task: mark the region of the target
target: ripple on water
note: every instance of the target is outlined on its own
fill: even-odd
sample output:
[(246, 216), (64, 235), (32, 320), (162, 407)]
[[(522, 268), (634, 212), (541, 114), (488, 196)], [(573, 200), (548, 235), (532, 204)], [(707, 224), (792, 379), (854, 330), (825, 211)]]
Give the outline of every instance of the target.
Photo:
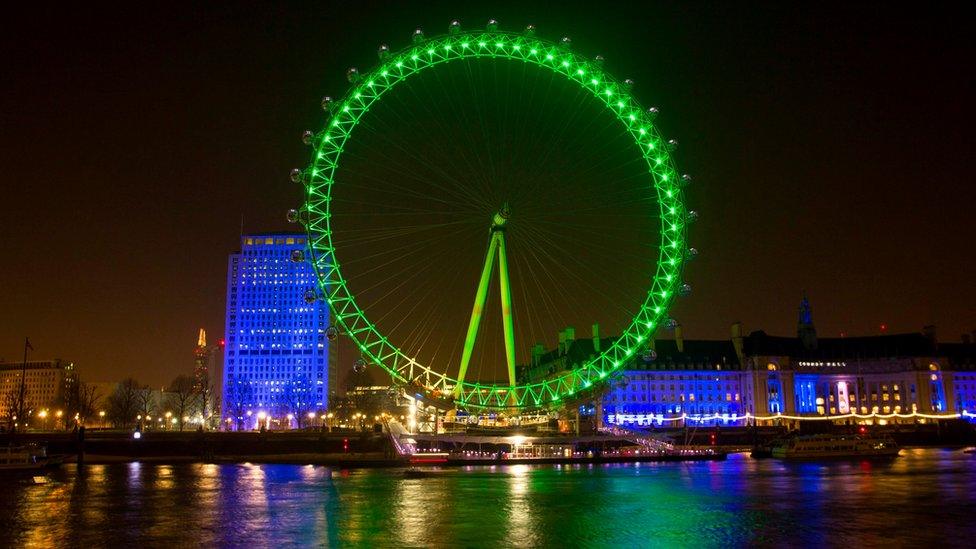
[(81, 469), (69, 465), (51, 474), (51, 483), (35, 486), (27, 480), (0, 478), (0, 546), (60, 547), (69, 545), (118, 546), (141, 544), (181, 546), (190, 544), (272, 546), (307, 545), (383, 547), (388, 546), (663, 546), (824, 545), (959, 544), (976, 533), (976, 456), (941, 450), (913, 450), (889, 463), (786, 463), (735, 456), (724, 462), (603, 465), (468, 467), (444, 475), (420, 479), (404, 477), (401, 469), (341, 470), (305, 465), (122, 464), (89, 466)]

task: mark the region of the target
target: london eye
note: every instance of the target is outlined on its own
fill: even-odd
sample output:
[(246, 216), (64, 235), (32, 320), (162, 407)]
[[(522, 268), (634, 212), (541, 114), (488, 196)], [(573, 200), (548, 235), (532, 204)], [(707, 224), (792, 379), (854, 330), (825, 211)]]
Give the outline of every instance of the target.
[[(380, 45), (378, 66), (368, 71), (347, 70), (350, 88), (343, 97), (324, 97), (325, 126), (302, 136), (313, 152), (310, 164), (290, 174), (304, 188), (304, 203), (289, 216), (304, 225), (309, 241), (307, 256), (318, 282), (306, 298), (327, 300), (333, 322), (329, 337), (341, 333), (351, 338), (363, 363), (383, 369), (397, 385), (440, 406), (474, 411), (525, 411), (555, 407), (588, 398), (617, 371), (643, 352), (658, 329), (673, 323), (668, 312), (675, 298), (691, 291), (681, 276), (686, 261), (698, 253), (686, 241), (687, 226), (696, 216), (685, 205), (683, 190), (691, 178), (678, 172), (673, 155), (677, 142), (661, 135), (656, 110), (638, 102), (633, 81), (611, 77), (602, 58), (576, 52), (568, 38), (552, 41), (538, 37), (532, 25), (519, 32), (503, 31), (494, 20), (483, 30), (464, 30), (455, 20), (444, 35), (429, 38), (418, 28), (409, 46), (397, 51)], [(592, 343), (582, 355), (540, 374), (532, 369), (561, 353), (551, 351), (575, 338), (575, 327), (592, 327)]]

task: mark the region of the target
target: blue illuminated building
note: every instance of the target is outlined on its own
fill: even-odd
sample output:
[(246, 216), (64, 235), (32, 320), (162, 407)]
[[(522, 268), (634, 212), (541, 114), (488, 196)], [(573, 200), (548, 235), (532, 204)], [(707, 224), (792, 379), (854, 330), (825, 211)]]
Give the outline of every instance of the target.
[[(794, 424), (804, 418), (828, 418), (837, 423), (913, 423), (958, 415), (973, 422), (976, 412), (976, 346), (969, 335), (960, 343), (939, 343), (933, 326), (926, 327), (923, 332), (859, 337), (818, 338), (808, 300), (801, 302), (796, 336), (773, 336), (759, 330), (743, 336), (740, 323), (734, 323), (728, 340), (684, 340), (681, 326), (676, 327), (673, 339), (657, 339), (625, 365), (598, 401), (596, 414), (604, 423), (635, 427), (698, 425)], [(573, 327), (561, 332), (557, 348), (547, 351), (537, 345), (530, 365), (519, 368), (520, 381), (530, 383), (562, 375), (585, 362), (613, 343), (613, 338), (600, 338), (596, 325), (591, 338), (576, 339)]]
[(325, 336), (329, 321), (328, 305), (322, 300), (306, 300), (306, 292), (315, 287), (314, 272), (304, 258), (306, 235), (270, 232), (242, 236), (241, 250), (230, 255), (228, 265), (225, 351), (222, 411), (226, 428), (242, 429), (299, 427), (306, 423), (309, 414), (327, 409), (333, 378), (330, 374), (329, 342)]

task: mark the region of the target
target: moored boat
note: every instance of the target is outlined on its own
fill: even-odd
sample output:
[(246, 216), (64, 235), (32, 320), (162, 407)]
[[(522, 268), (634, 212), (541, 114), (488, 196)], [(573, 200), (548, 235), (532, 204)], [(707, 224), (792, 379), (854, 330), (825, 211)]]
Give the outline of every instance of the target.
[(897, 444), (889, 438), (874, 438), (855, 435), (834, 435), (823, 434), (817, 435), (798, 436), (781, 441), (772, 447), (772, 456), (781, 459), (822, 459), (845, 458), (892, 458), (898, 456), (900, 450)]
[(34, 471), (39, 470), (47, 466), (49, 461), (44, 447), (30, 446), (8, 446), (4, 448), (0, 448), (0, 472)]

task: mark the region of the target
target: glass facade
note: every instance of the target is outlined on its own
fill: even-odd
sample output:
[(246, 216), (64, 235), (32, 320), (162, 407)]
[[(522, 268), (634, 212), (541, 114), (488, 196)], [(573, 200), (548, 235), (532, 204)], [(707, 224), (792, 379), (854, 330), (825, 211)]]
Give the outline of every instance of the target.
[(228, 266), (223, 393), (223, 412), (225, 427), (238, 429), (299, 427), (308, 413), (322, 411), (327, 407), (329, 382), (329, 342), (324, 335), (330, 319), (327, 304), (320, 299), (309, 302), (306, 293), (315, 287), (314, 272), (304, 258), (306, 235), (269, 233), (246, 235), (242, 240), (240, 252), (230, 255)]

